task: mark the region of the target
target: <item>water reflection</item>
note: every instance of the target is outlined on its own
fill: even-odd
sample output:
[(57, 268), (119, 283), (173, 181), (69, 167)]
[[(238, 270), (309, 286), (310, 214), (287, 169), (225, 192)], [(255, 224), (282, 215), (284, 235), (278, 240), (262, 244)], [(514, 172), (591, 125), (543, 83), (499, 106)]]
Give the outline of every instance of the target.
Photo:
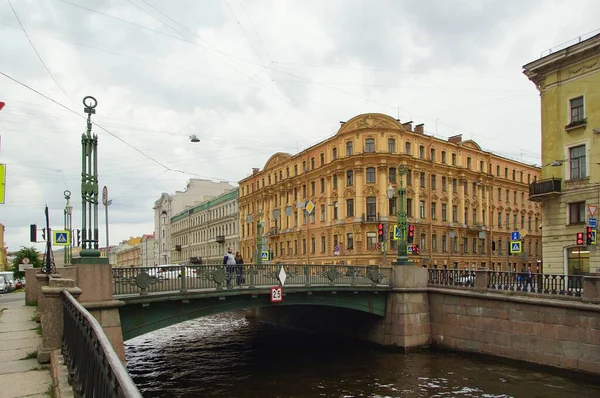
[(574, 381), (556, 375), (533, 371), (527, 367), (518, 367), (448, 352), (425, 352), (406, 355), (359, 344), (349, 340), (324, 338), (318, 335), (281, 328), (277, 326), (246, 320), (242, 313), (227, 313), (199, 319), (176, 325), (126, 342), (126, 351), (130, 373), (145, 397), (197, 397), (201, 396), (228, 397), (526, 397), (563, 398), (568, 396), (589, 397), (600, 397), (600, 386)]

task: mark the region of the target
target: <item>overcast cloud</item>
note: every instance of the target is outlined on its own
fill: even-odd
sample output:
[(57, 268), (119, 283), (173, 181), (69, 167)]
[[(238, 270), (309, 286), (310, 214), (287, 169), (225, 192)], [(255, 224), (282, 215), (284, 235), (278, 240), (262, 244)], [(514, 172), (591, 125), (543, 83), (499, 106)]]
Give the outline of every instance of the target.
[[(236, 182), (250, 174), (252, 167), (261, 167), (276, 150), (294, 153), (336, 133), (340, 122), (361, 113), (379, 112), (425, 124), (426, 131), (442, 138), (461, 133), (488, 150), (529, 163), (541, 164), (539, 94), (521, 71), (521, 66), (539, 57), (542, 51), (598, 28), (599, 13), (596, 1), (508, 0), (453, 1), (315, 0), (310, 1), (258, 0), (10, 0), (28, 35), (56, 82), (41, 64), (7, 1), (0, 1), (0, 71), (44, 94), (83, 116), (82, 97), (92, 94), (99, 102), (94, 120), (110, 132), (93, 127), (99, 136), (100, 186), (107, 185), (114, 202), (109, 214), (111, 243), (153, 231), (153, 202), (164, 192), (183, 190), (190, 177)], [(6, 242), (10, 251), (29, 244), (28, 225), (35, 222), (42, 228), (44, 204), (49, 204), (52, 227), (62, 227), (65, 188), (73, 192), (74, 227), (80, 226), (80, 139), (86, 120), (0, 74), (0, 100), (7, 104), (0, 114), (0, 162), (7, 164), (6, 204), (0, 205), (0, 222), (6, 225)], [(188, 135), (196, 133), (202, 142), (190, 144)], [(100, 230), (104, 231), (104, 211), (100, 215)]]

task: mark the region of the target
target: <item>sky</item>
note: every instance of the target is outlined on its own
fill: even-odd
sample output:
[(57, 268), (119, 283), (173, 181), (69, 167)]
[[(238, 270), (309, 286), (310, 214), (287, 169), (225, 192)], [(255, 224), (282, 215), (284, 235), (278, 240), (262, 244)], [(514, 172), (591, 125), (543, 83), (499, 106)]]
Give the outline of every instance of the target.
[[(273, 152), (295, 153), (335, 134), (343, 121), (362, 113), (377, 112), (425, 125), (425, 132), (443, 139), (456, 134), (476, 141), (486, 150), (530, 164), (548, 163), (541, 158), (539, 95), (535, 87), (522, 73), (522, 65), (539, 58), (544, 51), (597, 29), (600, 12), (594, 0), (470, 0), (422, 1), (346, 0), (0, 0), (0, 100), (7, 104), (0, 112), (0, 163), (6, 164), (6, 199), (0, 206), (0, 222), (6, 226), (5, 242), (10, 252), (29, 245), (29, 224), (43, 228), (45, 204), (49, 206), (52, 229), (63, 227), (64, 190), (72, 191), (74, 229), (81, 224), (81, 135), (86, 129), (82, 101), (88, 94), (98, 99), (93, 130), (98, 135), (99, 187), (107, 186), (112, 203), (109, 208), (110, 244), (153, 231), (153, 205), (163, 192), (183, 191), (190, 177), (235, 183), (249, 175), (254, 167), (262, 168)], [(104, 209), (100, 205), (99, 224), (102, 246), (106, 245)], [(190, 143), (192, 133), (201, 141)]]

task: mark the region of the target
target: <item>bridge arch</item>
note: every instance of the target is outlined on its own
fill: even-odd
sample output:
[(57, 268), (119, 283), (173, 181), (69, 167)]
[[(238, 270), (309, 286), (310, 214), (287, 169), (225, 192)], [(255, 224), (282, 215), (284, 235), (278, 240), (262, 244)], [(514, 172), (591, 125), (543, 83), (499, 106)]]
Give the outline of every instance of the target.
[(286, 291), (283, 303), (270, 303), (270, 291), (264, 289), (260, 292), (252, 291), (230, 292), (226, 291), (217, 295), (197, 294), (177, 294), (154, 296), (139, 296), (123, 299), (125, 305), (119, 308), (123, 338), (126, 341), (144, 334), (193, 319), (215, 314), (260, 307), (313, 306), (345, 308), (382, 317), (385, 317), (386, 297), (385, 292), (373, 291), (341, 290), (337, 288), (310, 292), (302, 289), (297, 289)]

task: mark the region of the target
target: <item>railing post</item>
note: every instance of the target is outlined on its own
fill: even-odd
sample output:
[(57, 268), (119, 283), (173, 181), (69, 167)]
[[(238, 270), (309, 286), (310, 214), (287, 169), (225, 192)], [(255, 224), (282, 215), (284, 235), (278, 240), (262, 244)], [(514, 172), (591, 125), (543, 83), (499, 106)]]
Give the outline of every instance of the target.
[(75, 281), (70, 279), (54, 278), (50, 276), (49, 281), (49, 285), (41, 288), (43, 294), (41, 298), (44, 302), (44, 310), (41, 315), (42, 337), (42, 342), (38, 349), (37, 358), (39, 363), (49, 363), (52, 351), (62, 348), (63, 329), (64, 331), (63, 318), (63, 306), (61, 292), (65, 289), (76, 298), (80, 296), (83, 291), (75, 286)]
[(491, 273), (486, 270), (479, 270), (475, 271), (475, 281), (474, 285), (475, 289), (483, 291), (488, 289), (490, 282), (490, 274)]
[(186, 292), (187, 290), (187, 275), (186, 268), (184, 265), (181, 270), (181, 292)]
[(305, 265), (303, 266), (304, 270), (305, 286), (310, 286), (310, 267), (309, 265)]
[(257, 266), (253, 264), (252, 264), (250, 265), (249, 266), (249, 288), (254, 288), (255, 286), (256, 281), (255, 280), (256, 274), (258, 273)]
[(583, 296), (584, 300), (597, 303), (600, 303), (600, 275), (596, 274), (597, 275), (592, 275), (583, 277)]

